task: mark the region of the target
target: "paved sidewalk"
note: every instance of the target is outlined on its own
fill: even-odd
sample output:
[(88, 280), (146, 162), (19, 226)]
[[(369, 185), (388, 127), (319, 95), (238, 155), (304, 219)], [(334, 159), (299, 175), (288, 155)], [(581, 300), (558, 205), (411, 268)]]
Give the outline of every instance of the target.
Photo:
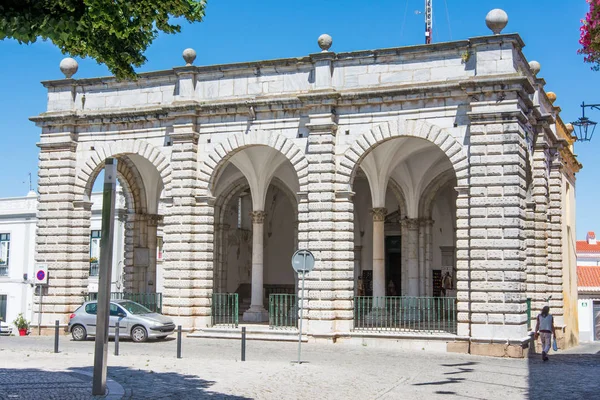
[[(544, 363), (537, 357), (523, 360), (490, 358), (455, 354), (375, 348), (349, 345), (303, 344), (303, 365), (291, 363), (297, 358), (297, 344), (289, 343), (248, 341), (246, 362), (240, 362), (240, 342), (231, 340), (184, 339), (183, 343), (183, 359), (176, 359), (176, 340), (157, 341), (140, 344), (122, 340), (119, 357), (112, 355), (113, 343), (109, 344), (109, 378), (115, 382), (110, 391), (110, 398), (139, 399), (424, 399), (540, 399), (544, 398), (585, 399), (595, 398), (600, 391), (600, 344), (590, 344), (568, 351), (551, 354), (550, 362)], [(64, 335), (61, 339), (59, 354), (53, 354), (53, 337), (0, 337), (0, 399), (91, 399), (91, 367), (93, 363), (94, 341), (74, 342)]]

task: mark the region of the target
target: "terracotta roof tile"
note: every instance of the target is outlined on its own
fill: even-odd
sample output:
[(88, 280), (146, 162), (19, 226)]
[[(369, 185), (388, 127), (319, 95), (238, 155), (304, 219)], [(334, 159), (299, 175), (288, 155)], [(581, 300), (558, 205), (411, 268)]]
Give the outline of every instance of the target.
[(579, 287), (600, 287), (600, 266), (577, 266), (578, 284)]
[(576, 251), (579, 252), (583, 252), (592, 253), (596, 252), (600, 253), (600, 241), (595, 244), (590, 244), (586, 242), (588, 241), (582, 240), (579, 241), (576, 241)]

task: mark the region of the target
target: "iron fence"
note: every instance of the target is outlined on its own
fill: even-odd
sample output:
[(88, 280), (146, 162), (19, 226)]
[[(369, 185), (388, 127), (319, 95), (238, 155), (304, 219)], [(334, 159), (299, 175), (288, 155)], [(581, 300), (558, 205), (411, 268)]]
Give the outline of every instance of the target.
[(211, 310), (212, 320), (212, 324), (213, 326), (217, 325), (237, 328), (239, 321), (239, 312), (238, 293), (213, 293)]
[[(130, 300), (138, 303), (144, 306), (153, 312), (162, 313), (162, 293), (131, 293), (115, 292), (111, 292), (111, 300), (117, 300), (121, 299)], [(85, 298), (86, 301), (97, 300), (98, 293), (89, 293)]]
[(443, 332), (456, 334), (457, 325), (456, 312), (456, 299), (448, 297), (410, 297), (400, 296), (380, 297), (360, 296), (354, 298), (354, 331), (374, 331), (378, 332), (397, 331), (439, 333)]
[(298, 322), (298, 302), (297, 295), (293, 294), (288, 294), (281, 293), (277, 294), (270, 294), (269, 299), (269, 325), (271, 329), (276, 329), (297, 328)]

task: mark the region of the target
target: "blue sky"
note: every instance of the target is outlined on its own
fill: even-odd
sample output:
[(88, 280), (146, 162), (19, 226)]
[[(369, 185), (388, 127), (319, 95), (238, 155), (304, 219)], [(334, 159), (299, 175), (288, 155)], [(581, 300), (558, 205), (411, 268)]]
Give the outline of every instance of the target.
[[(182, 33), (175, 35), (161, 35), (146, 53), (148, 61), (139, 71), (161, 70), (183, 65), (181, 50), (191, 46), (198, 53), (195, 65), (205, 65), (286, 57), (302, 56), (320, 51), (315, 40), (321, 33), (328, 33), (334, 38), (331, 50), (337, 52), (421, 44), (424, 40), (423, 15), (415, 12), (423, 10), (424, 0), (366, 1), (345, 0), (263, 1), (209, 0), (205, 22), (192, 25), (183, 22)], [(542, 68), (540, 74), (547, 82), (546, 90), (557, 93), (556, 105), (561, 107), (563, 121), (570, 122), (580, 117), (580, 102), (600, 103), (600, 72), (593, 72), (577, 53), (580, 22), (588, 8), (585, 0), (546, 0), (542, 2), (530, 0), (434, 0), (434, 42), (457, 40), (491, 34), (484, 22), (486, 13), (493, 8), (503, 8), (509, 14), (509, 23), (504, 33), (518, 32), (525, 42), (524, 54), (530, 60), (540, 61)], [(63, 78), (58, 66), (64, 56), (49, 42), (39, 42), (30, 46), (20, 45), (14, 40), (0, 41), (0, 134), (3, 140), (0, 145), (0, 197), (22, 196), (28, 192), (28, 172), (32, 173), (36, 181), (38, 149), (36, 145), (41, 131), (27, 118), (45, 111), (47, 95), (40, 81)], [(600, 127), (596, 139), (590, 143), (576, 144), (576, 152), (584, 167), (577, 177), (577, 238), (583, 238), (588, 230), (600, 230), (600, 213), (597, 208), (600, 186), (594, 177), (600, 166), (597, 151), (600, 147)], [(78, 78), (108, 75), (108, 70), (91, 59), (79, 60)], [(600, 111), (589, 111), (587, 116), (600, 122)]]

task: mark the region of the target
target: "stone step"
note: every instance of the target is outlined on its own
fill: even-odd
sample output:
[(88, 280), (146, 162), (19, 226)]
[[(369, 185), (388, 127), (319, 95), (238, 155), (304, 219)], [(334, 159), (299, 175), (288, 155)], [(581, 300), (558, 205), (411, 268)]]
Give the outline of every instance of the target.
[[(188, 334), (187, 337), (199, 338), (228, 339), (241, 339), (241, 327), (246, 326), (246, 340), (252, 340), (275, 341), (288, 341), (293, 342), (298, 341), (298, 330), (296, 329), (283, 330), (271, 329), (265, 325), (241, 325), (237, 328), (217, 327), (200, 329)], [(307, 342), (308, 340), (307, 336), (303, 334), (302, 342)]]

